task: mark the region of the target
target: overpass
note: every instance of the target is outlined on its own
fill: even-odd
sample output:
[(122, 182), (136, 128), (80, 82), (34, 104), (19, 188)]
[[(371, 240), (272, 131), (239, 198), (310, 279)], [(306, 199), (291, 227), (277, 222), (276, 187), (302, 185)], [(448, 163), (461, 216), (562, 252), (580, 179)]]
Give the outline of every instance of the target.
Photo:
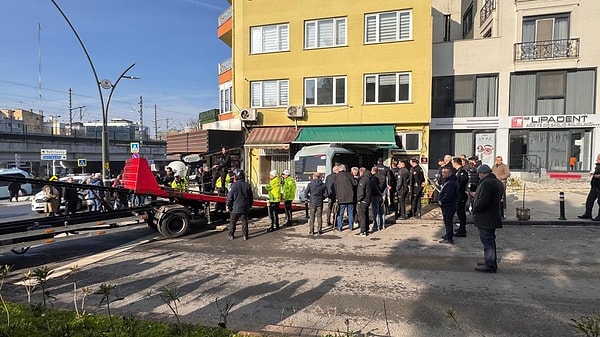
[[(30, 172), (37, 176), (47, 176), (53, 172), (53, 164), (57, 171), (62, 173), (101, 172), (102, 163), (101, 152), (101, 137), (84, 137), (57, 135), (5, 133), (0, 132), (0, 168), (8, 168), (15, 167), (15, 161), (20, 162), (20, 168)], [(111, 175), (115, 176), (120, 173), (124, 165), (125, 160), (131, 158), (130, 143), (139, 141), (135, 140), (127, 141), (110, 139), (110, 165)], [(154, 162), (160, 168), (164, 167), (168, 162), (166, 158), (166, 141), (148, 140), (140, 144), (140, 156)], [(67, 160), (41, 160), (41, 149), (52, 149), (67, 150)], [(77, 166), (77, 159), (86, 159), (87, 166), (83, 169)]]

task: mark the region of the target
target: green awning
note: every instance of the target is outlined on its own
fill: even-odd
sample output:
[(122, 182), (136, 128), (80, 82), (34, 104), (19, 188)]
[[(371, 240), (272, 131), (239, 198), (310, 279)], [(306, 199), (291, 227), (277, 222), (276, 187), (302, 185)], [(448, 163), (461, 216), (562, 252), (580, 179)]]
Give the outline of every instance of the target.
[(367, 125), (363, 126), (334, 126), (312, 127), (303, 127), (300, 133), (293, 143), (329, 143), (352, 144), (368, 144), (395, 145), (395, 129), (394, 125)]

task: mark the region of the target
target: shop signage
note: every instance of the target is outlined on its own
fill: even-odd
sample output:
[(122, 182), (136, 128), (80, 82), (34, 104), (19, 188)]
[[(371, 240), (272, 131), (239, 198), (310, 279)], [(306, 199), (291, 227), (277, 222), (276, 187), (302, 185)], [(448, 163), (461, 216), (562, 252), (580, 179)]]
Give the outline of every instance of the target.
[(584, 127), (589, 127), (600, 126), (600, 122), (595, 116), (587, 115), (539, 115), (535, 116), (515, 116), (511, 117), (510, 124), (510, 128), (561, 128)]

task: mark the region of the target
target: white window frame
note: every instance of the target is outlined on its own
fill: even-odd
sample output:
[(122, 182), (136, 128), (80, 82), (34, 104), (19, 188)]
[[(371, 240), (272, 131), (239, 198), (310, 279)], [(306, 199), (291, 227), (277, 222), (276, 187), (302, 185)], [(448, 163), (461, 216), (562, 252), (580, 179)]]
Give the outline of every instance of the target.
[[(364, 104), (383, 104), (406, 103), (410, 103), (412, 96), (412, 72), (398, 72), (396, 73), (388, 73), (368, 74), (364, 75), (363, 85), (364, 97)], [(394, 101), (390, 102), (379, 102), (379, 90), (380, 82), (379, 77), (386, 75), (396, 75), (396, 88), (395, 92), (396, 96)], [(403, 75), (408, 75), (408, 98), (405, 100), (400, 100), (398, 96), (399, 96), (398, 88), (399, 82), (399, 76)], [(371, 102), (367, 102), (367, 78), (375, 76), (375, 101)]]
[[(421, 133), (417, 132), (405, 132), (401, 133), (396, 133), (396, 137), (400, 137), (403, 146), (402, 150), (409, 151), (420, 151), (422, 146), (422, 138)], [(410, 135), (416, 135), (418, 139), (418, 144), (416, 149), (407, 149), (406, 147), (407, 141), (407, 137)]]
[(220, 86), (220, 92), (219, 96), (220, 100), (220, 114), (230, 112), (232, 111), (233, 95), (233, 87), (231, 86), (231, 82), (230, 82), (225, 85)]
[[(285, 79), (276, 80), (254, 81), (250, 83), (250, 102), (252, 108), (285, 107), (289, 105), (289, 80)], [(265, 88), (268, 84), (270, 86), (275, 85), (274, 99), (275, 101), (272, 105), (265, 96)], [(260, 95), (256, 92), (258, 89)]]
[[(413, 19), (412, 10), (400, 10), (396, 11), (369, 14), (365, 14), (364, 21), (364, 44), (385, 43), (412, 40), (413, 36), (412, 32), (413, 30)], [(387, 15), (396, 14), (395, 23), (395, 35), (393, 39), (387, 39), (382, 41), (381, 36), (381, 23), (382, 16)], [(404, 22), (401, 20), (402, 16), (408, 14), (408, 36), (402, 36), (401, 24)], [(369, 21), (374, 20), (374, 27), (375, 31), (373, 40), (369, 40)]]
[[(305, 21), (304, 48), (307, 49), (312, 49), (327, 48), (343, 46), (347, 46), (347, 34), (348, 30), (347, 21), (347, 17), (339, 17), (335, 18), (331, 18), (315, 20)], [(332, 21), (331, 44), (321, 44), (320, 34), (322, 25), (328, 21)], [(338, 32), (338, 25), (343, 24), (343, 33)], [(312, 37), (313, 45), (309, 45), (311, 34), (315, 35)], [(312, 30), (308, 29), (312, 26)]]
[[(280, 24), (250, 27), (250, 54), (257, 54), (277, 52), (289, 51), (289, 24), (285, 23), (286, 24)], [(274, 37), (275, 41), (269, 40), (267, 35), (269, 29), (275, 29), (276, 31)], [(268, 47), (271, 45), (275, 47)]]
[[(324, 76), (322, 77), (306, 78), (304, 82), (304, 98), (303, 100), (305, 105), (310, 106), (338, 105), (347, 105), (347, 76)], [(328, 78), (332, 79), (333, 86), (332, 97), (332, 104), (319, 104), (318, 91), (317, 84), (319, 79), (325, 79)], [(337, 92), (337, 79), (344, 79), (344, 102), (338, 103), (336, 102)], [(315, 82), (314, 83), (314, 90), (313, 95), (315, 103), (310, 104), (306, 103), (307, 97), (307, 83), (311, 81)]]

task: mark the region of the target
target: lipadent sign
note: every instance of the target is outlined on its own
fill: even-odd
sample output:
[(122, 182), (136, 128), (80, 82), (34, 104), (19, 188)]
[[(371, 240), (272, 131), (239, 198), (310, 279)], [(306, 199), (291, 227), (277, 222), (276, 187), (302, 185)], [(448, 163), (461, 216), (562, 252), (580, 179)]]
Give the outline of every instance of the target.
[(514, 116), (510, 117), (510, 128), (572, 128), (593, 127), (600, 126), (600, 118), (596, 115), (535, 115), (533, 116)]

